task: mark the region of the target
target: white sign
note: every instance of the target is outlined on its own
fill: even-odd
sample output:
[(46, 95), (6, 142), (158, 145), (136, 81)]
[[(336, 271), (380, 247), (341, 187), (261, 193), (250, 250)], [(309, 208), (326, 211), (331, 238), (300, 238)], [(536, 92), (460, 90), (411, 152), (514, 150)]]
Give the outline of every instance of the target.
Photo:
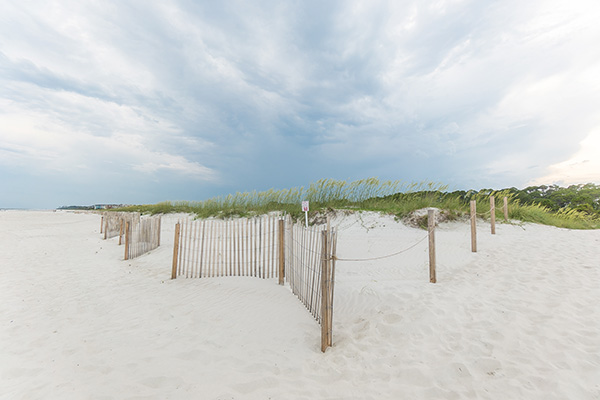
[(309, 201), (302, 201), (302, 211), (304, 212), (308, 212), (309, 210)]

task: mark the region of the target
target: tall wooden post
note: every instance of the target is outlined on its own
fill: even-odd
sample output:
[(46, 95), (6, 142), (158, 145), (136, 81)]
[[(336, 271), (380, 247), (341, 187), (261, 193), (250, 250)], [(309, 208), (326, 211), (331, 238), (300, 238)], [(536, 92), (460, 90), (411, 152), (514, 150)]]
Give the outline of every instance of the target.
[(177, 275), (177, 269), (178, 253), (179, 249), (180, 231), (180, 223), (178, 222), (175, 227), (174, 246), (173, 250), (172, 271), (171, 279), (176, 279)]
[(328, 288), (329, 296), (329, 303), (328, 332), (329, 330), (328, 339), (328, 346), (332, 347), (332, 337), (333, 315), (334, 297), (335, 275), (335, 262), (337, 251), (336, 247), (337, 245), (337, 234), (333, 228), (330, 232), (329, 230), (330, 238), (329, 244), (330, 250), (328, 255), (329, 261), (329, 276), (330, 278)]
[(278, 222), (279, 244), (278, 243), (279, 255), (279, 284), (282, 285), (284, 284), (285, 271), (284, 250), (284, 220), (280, 219)]
[(124, 259), (127, 260), (129, 259), (130, 236), (130, 225), (129, 221), (126, 222), (125, 231), (125, 244)]
[(470, 204), (470, 209), (471, 231), (471, 244), (472, 252), (477, 252), (476, 228), (476, 201), (471, 199)]
[(435, 242), (435, 210), (429, 208), (428, 213), (428, 225), (429, 247), (429, 263), (430, 283), (436, 283), (436, 265)]
[(496, 229), (495, 202), (495, 196), (490, 196), (490, 202), (491, 222), (491, 234), (495, 235), (494, 234), (496, 233)]
[(159, 216), (158, 223), (158, 229), (157, 236), (158, 234), (157, 242), (157, 246), (160, 246), (161, 230), (161, 222), (162, 218), (163, 217)]
[(504, 212), (504, 216), (505, 222), (508, 222), (508, 200), (506, 196), (505, 196), (503, 200), (504, 204), (503, 210)]
[(118, 245), (121, 245), (122, 243), (122, 239), (124, 227), (124, 218), (121, 218), (120, 221), (120, 226), (119, 241)]
[(101, 216), (101, 221), (100, 232), (102, 235), (103, 231), (104, 221), (104, 216)]
[(327, 231), (322, 231), (322, 257), (321, 280), (321, 348), (322, 352), (325, 352), (329, 342), (328, 335), (329, 331), (328, 316), (329, 297), (328, 284), (328, 245), (327, 241), (328, 237)]
[(109, 222), (109, 218), (107, 217), (103, 220), (105, 220), (104, 235), (104, 239), (106, 240), (107, 238), (107, 234)]

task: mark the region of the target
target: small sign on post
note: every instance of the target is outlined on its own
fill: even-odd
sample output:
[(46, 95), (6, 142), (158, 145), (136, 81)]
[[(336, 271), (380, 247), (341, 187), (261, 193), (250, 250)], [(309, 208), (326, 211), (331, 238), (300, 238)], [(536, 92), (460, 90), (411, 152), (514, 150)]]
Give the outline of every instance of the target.
[(302, 201), (302, 210), (305, 214), (305, 223), (307, 229), (308, 227), (308, 217), (309, 205), (309, 201)]

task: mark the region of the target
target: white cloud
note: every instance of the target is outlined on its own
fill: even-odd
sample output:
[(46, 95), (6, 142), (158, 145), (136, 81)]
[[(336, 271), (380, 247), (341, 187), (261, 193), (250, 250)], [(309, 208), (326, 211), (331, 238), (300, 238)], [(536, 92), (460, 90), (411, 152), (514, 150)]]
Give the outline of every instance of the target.
[(579, 150), (571, 157), (567, 160), (548, 167), (548, 173), (544, 176), (531, 181), (530, 185), (554, 184), (565, 185), (585, 183), (596, 183), (600, 184), (600, 125), (586, 137), (580, 144)]
[[(195, 161), (158, 149), (161, 143), (177, 142), (180, 133), (177, 127), (152, 115), (149, 111), (86, 97), (70, 92), (55, 92), (42, 89), (39, 95), (44, 98), (47, 109), (0, 99), (0, 128), (1, 148), (4, 156), (0, 161), (6, 165), (18, 165), (22, 168), (34, 170), (47, 170), (70, 174), (92, 169), (100, 173), (110, 164), (110, 173), (134, 171), (150, 174), (163, 169), (202, 180), (213, 180), (217, 175), (215, 171)], [(190, 141), (201, 147), (201, 143), (185, 137), (184, 143), (190, 147)], [(36, 93), (36, 88), (26, 88), (31, 93)], [(211, 146), (205, 143), (205, 151)], [(176, 143), (171, 147), (179, 147)]]

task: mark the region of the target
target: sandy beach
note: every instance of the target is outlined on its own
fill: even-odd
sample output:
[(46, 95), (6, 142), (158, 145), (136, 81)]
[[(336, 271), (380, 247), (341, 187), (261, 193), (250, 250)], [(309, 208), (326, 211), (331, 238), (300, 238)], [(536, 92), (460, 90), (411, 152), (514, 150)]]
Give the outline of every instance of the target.
[(333, 347), (321, 354), (319, 325), (286, 286), (278, 286), (276, 279), (237, 277), (170, 280), (174, 225), (179, 215), (163, 216), (161, 247), (138, 258), (123, 262), (123, 248), (116, 239), (101, 240), (99, 214), (43, 211), (0, 211), (0, 399), (445, 399), (600, 399), (600, 231), (576, 231), (532, 224), (498, 224), (493, 236), (486, 221), (478, 221), (478, 253), (471, 253), (469, 222), (442, 223), (436, 230), (438, 284), (429, 283), (427, 242), (425, 230), (409, 227), (391, 217), (364, 212), (335, 218), (332, 224), (338, 228), (338, 258), (345, 259), (371, 258), (389, 254), (417, 245), (398, 256), (372, 261), (341, 261), (337, 262), (333, 324)]

